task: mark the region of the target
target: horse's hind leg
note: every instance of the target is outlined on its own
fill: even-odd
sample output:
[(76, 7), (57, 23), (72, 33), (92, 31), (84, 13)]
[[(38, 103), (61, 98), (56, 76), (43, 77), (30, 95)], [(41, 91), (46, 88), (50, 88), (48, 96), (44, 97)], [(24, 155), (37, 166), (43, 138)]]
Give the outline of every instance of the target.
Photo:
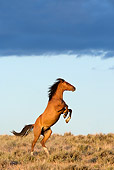
[(47, 154), (49, 157), (49, 153), (48, 150), (45, 145), (46, 142), (51, 135), (52, 131), (51, 129), (48, 130), (44, 132), (44, 137), (41, 142), (41, 146), (42, 145), (44, 150)]
[(34, 126), (34, 130), (33, 128), (34, 134), (34, 139), (32, 143), (31, 151), (31, 155), (33, 155), (34, 147), (37, 141), (41, 134), (41, 128), (38, 126)]

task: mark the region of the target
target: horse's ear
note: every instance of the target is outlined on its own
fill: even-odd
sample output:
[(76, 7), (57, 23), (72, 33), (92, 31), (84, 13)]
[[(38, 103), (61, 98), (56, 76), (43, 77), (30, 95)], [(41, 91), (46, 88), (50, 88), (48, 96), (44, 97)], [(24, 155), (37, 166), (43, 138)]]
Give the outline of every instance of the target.
[(64, 82), (65, 80), (61, 78), (58, 78), (57, 81)]

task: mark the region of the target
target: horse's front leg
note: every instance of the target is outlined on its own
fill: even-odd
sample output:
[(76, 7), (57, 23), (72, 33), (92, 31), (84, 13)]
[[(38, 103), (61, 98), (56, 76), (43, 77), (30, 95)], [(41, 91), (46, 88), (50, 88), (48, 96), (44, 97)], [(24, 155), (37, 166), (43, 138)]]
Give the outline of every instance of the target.
[(72, 110), (70, 109), (68, 109), (69, 115), (69, 117), (65, 120), (66, 122), (67, 124), (71, 118), (72, 112)]
[(68, 106), (67, 104), (65, 107), (64, 113), (63, 111), (64, 116), (63, 114), (64, 120), (68, 114), (68, 109), (69, 111)]

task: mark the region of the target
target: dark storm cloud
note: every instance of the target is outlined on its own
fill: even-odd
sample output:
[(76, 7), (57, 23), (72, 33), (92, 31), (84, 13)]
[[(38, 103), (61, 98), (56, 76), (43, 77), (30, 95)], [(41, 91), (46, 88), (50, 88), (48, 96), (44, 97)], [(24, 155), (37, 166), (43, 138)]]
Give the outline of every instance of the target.
[(108, 51), (104, 56), (105, 59), (109, 58), (114, 57), (114, 51)]
[(114, 0), (101, 0), (103, 1), (95, 0), (60, 0), (23, 0), (1, 0), (0, 3), (0, 56), (11, 55), (34, 55), (46, 53), (65, 53), (69, 51), (76, 53), (78, 52), (79, 56), (86, 51), (87, 53), (91, 53), (91, 50), (99, 51), (97, 53), (101, 50), (106, 51), (106, 55), (104, 58), (114, 57), (113, 53), (114, 49)]

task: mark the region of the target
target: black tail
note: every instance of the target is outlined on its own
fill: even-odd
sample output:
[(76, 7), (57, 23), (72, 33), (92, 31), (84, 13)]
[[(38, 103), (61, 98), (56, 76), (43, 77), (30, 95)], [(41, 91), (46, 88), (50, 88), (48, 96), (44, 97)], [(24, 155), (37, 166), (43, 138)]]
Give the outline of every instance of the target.
[(16, 136), (23, 136), (21, 137), (26, 136), (27, 136), (33, 128), (35, 126), (32, 124), (28, 125), (27, 125), (20, 131), (22, 132), (18, 133), (14, 131), (11, 132)]

